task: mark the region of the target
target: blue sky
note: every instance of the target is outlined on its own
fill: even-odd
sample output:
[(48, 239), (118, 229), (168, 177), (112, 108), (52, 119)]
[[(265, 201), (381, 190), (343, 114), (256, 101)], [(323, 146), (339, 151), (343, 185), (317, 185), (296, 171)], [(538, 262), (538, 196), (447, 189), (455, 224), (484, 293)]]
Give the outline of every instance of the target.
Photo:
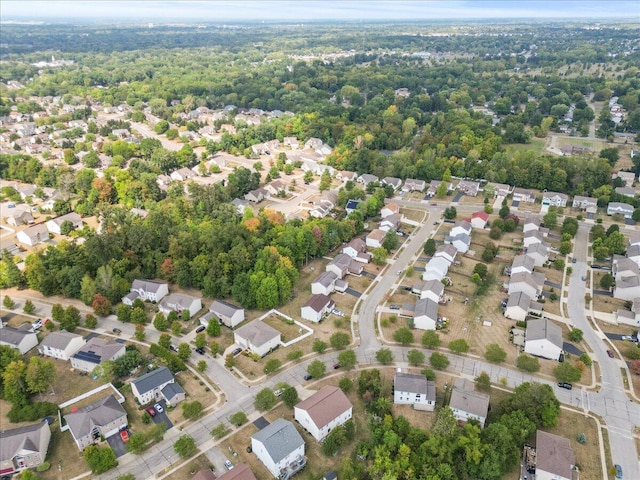
[(406, 0), (360, 0), (281, 0), (232, 0), (200, 1), (154, 0), (142, 1), (120, 0), (103, 1), (71, 0), (19, 0), (1, 0), (0, 5), (0, 19), (5, 22), (14, 19), (39, 19), (62, 20), (66, 18), (83, 19), (94, 21), (119, 19), (134, 22), (165, 21), (177, 22), (198, 20), (204, 22), (255, 20), (276, 20), (299, 21), (324, 20), (404, 20), (512, 18), (586, 18), (599, 19), (619, 17), (634, 21), (640, 21), (640, 0)]

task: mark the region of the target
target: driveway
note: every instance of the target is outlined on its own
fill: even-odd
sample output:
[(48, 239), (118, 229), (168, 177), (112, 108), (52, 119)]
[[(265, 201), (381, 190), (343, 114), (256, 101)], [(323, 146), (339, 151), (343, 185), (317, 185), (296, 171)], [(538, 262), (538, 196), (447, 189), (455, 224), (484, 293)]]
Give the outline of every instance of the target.
[(563, 288), (561, 287), (563, 286), (559, 283), (554, 282), (547, 280), (544, 283), (544, 285), (559, 289)]
[(164, 410), (162, 413), (158, 412), (156, 414), (152, 419), (155, 424), (165, 423), (167, 430), (172, 429), (173, 425), (169, 418), (167, 417), (166, 412), (166, 403), (163, 399), (162, 401), (158, 402), (163, 408)]
[(259, 430), (261, 430), (266, 427), (270, 424), (264, 417), (265, 416), (262, 416), (253, 421), (253, 425)]
[(126, 446), (122, 440), (119, 433), (111, 436), (106, 439), (109, 445), (115, 453), (116, 458), (120, 457), (127, 453)]
[(611, 291), (599, 290), (593, 290), (593, 294), (595, 295), (599, 295), (612, 297), (613, 295)]
[(452, 201), (452, 203), (457, 203), (464, 195), (464, 193), (462, 192), (458, 192), (455, 196)]
[(583, 354), (584, 352), (579, 349), (574, 345), (570, 343), (567, 342), (563, 342), (563, 349), (564, 351), (573, 355), (579, 356)]
[(345, 291), (345, 293), (346, 293), (357, 298), (361, 297), (361, 293), (351, 288), (347, 288)]

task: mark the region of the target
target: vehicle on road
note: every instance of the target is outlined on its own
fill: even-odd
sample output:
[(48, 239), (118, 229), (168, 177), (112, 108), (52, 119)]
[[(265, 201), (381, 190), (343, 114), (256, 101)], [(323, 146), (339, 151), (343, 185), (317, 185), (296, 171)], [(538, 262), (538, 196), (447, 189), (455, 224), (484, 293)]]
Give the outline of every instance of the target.
[(125, 443), (129, 440), (129, 435), (126, 429), (124, 429), (120, 431), (120, 436), (124, 444)]
[(617, 464), (614, 466), (616, 471), (616, 478), (620, 479), (623, 478), (622, 469), (620, 465), (618, 464)]
[(156, 415), (156, 411), (155, 410), (152, 406), (149, 406), (145, 409), (148, 414), (153, 417)]
[(388, 307), (392, 310), (399, 310), (400, 308), (400, 306), (398, 305), (391, 305)]
[(574, 265), (577, 261), (577, 260), (574, 256), (572, 259), (572, 263), (574, 263)]
[(155, 410), (159, 413), (162, 413), (164, 410), (164, 408), (158, 403), (153, 406)]
[(409, 292), (412, 292), (412, 287), (408, 286), (402, 286), (402, 289)]
[(609, 350), (607, 350), (607, 354), (610, 358), (614, 358), (615, 356), (613, 351)]
[(313, 378), (312, 375), (308, 374), (305, 374), (304, 377), (303, 377), (305, 381), (308, 381), (312, 379)]
[(119, 335), (122, 333), (120, 329), (118, 328), (113, 328), (112, 331), (114, 334)]
[(234, 468), (234, 466), (227, 458), (224, 462), (224, 464), (228, 471)]
[(586, 281), (586, 275), (582, 275), (581, 279), (582, 281)]
[(278, 389), (273, 392), (276, 397), (280, 397), (284, 392), (284, 389)]
[(205, 352), (204, 348), (200, 347), (196, 348), (195, 349), (195, 350), (198, 354), (203, 355), (205, 354)]
[(558, 387), (563, 388), (568, 390), (572, 390), (572, 384), (570, 383), (564, 382), (560, 382), (556, 385), (558, 385)]
[(196, 333), (204, 332), (203, 331), (207, 328), (203, 325), (199, 326), (196, 330)]
[(398, 276), (402, 274), (402, 270), (398, 270), (396, 273), (397, 277)]
[(15, 208), (15, 204), (13, 203), (9, 203), (7, 206), (7, 208), (12, 209), (10, 208)]
[(232, 354), (234, 357), (238, 355), (242, 352), (242, 348), (239, 347), (235, 349), (232, 352)]
[(178, 347), (176, 345), (172, 344), (169, 347), (169, 349), (175, 352), (178, 352)]

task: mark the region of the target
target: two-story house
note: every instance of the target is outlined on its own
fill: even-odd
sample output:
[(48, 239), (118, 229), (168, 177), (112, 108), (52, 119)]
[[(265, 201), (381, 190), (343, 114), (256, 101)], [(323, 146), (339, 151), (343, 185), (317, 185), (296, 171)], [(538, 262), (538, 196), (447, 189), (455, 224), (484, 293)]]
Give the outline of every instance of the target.
[(334, 428), (343, 424), (352, 418), (352, 405), (341, 389), (333, 386), (326, 386), (298, 404), (294, 408), (294, 419), (319, 442), (323, 441), (326, 437)]

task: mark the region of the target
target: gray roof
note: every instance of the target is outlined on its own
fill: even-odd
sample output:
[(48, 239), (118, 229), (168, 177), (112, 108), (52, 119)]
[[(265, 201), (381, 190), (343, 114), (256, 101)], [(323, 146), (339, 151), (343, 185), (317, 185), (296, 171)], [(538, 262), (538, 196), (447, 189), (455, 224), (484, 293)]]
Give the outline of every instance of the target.
[(536, 468), (560, 477), (567, 478), (573, 478), (572, 469), (575, 465), (575, 455), (568, 439), (542, 431), (538, 430), (536, 434)]
[(518, 306), (527, 312), (531, 304), (531, 298), (523, 292), (516, 292), (518, 293), (513, 293), (509, 296), (507, 304), (507, 308), (511, 307)]
[(476, 416), (486, 418), (488, 411), (490, 396), (486, 394), (475, 391), (473, 382), (458, 377), (456, 381), (451, 394), (450, 405), (451, 408), (460, 410)]
[(527, 270), (531, 272), (533, 271), (535, 264), (535, 260), (531, 257), (527, 255), (517, 255), (514, 259), (511, 266), (512, 270), (518, 267), (523, 267)]
[(82, 223), (82, 219), (80, 215), (74, 212), (69, 213), (52, 219), (53, 222), (59, 226), (60, 226), (66, 221), (68, 221), (75, 225)]
[(156, 293), (162, 285), (167, 285), (167, 282), (160, 282), (151, 280), (137, 279), (133, 281), (131, 289), (136, 290), (141, 289), (146, 292), (151, 292)]
[[(18, 453), (23, 451), (38, 452), (40, 444), (40, 437), (44, 428), (49, 429), (49, 425), (45, 420), (39, 423), (16, 428), (8, 430), (0, 431), (0, 461), (5, 461), (13, 459)], [(45, 452), (41, 452), (44, 459)]]
[(35, 333), (7, 326), (0, 329), (0, 341), (10, 345), (18, 346), (24, 339), (26, 337), (31, 335), (35, 335)]
[(111, 394), (87, 406), (81, 408), (77, 411), (64, 415), (64, 418), (76, 439), (84, 437), (90, 433), (95, 426), (104, 426), (124, 416), (126, 417), (126, 412), (113, 395)]
[(235, 331), (235, 334), (250, 341), (255, 346), (259, 347), (275, 338), (280, 338), (280, 332), (267, 324), (258, 319), (242, 327)]
[(626, 253), (627, 257), (633, 257), (640, 256), (640, 245), (636, 244), (633, 244), (628, 247)]
[(436, 400), (436, 390), (435, 383), (431, 381), (428, 381), (424, 375), (416, 374), (412, 374), (401, 372), (396, 372), (394, 380), (394, 390), (398, 391), (424, 394), (428, 400)]
[(225, 317), (230, 319), (236, 312), (244, 310), (242, 308), (221, 300), (215, 300), (210, 307), (210, 311), (216, 315)]
[(170, 382), (174, 379), (173, 375), (167, 367), (161, 367), (146, 374), (132, 381), (132, 384), (135, 384), (138, 391), (141, 395), (168, 382)]
[(326, 287), (330, 286), (330, 285), (334, 284), (338, 277), (334, 272), (328, 271), (324, 271), (326, 272), (323, 272), (315, 279), (313, 283), (318, 283), (323, 286)]
[(73, 355), (73, 358), (80, 360), (87, 361), (92, 363), (99, 364), (104, 361), (110, 360), (115, 355), (125, 348), (124, 344), (117, 343), (94, 337), (92, 338)]
[(417, 301), (415, 307), (414, 313), (414, 317), (425, 316), (435, 321), (437, 320), (438, 312), (438, 303), (428, 298), (424, 298)]
[(540, 243), (534, 243), (527, 247), (526, 252), (527, 255), (532, 254), (538, 253), (544, 256), (548, 256), (549, 252), (548, 246), (543, 242), (538, 242)]
[(349, 255), (342, 253), (336, 255), (329, 263), (328, 265), (337, 265), (341, 270), (345, 270), (348, 269), (351, 263), (352, 259)]
[(530, 320), (527, 322), (526, 335), (526, 341), (546, 339), (556, 346), (561, 349), (563, 348), (562, 329), (547, 318), (541, 319)]
[(252, 436), (252, 438), (262, 443), (273, 461), (276, 464), (292, 452), (304, 445), (304, 441), (293, 424), (279, 417), (278, 419)]
[(76, 338), (82, 338), (82, 336), (65, 331), (55, 331), (48, 334), (42, 342), (40, 346), (46, 346), (55, 349), (62, 350), (66, 349), (70, 342)]
[(165, 398), (170, 399), (179, 394), (185, 394), (185, 392), (182, 388), (176, 381), (172, 383), (168, 383), (165, 387), (162, 388), (161, 392)]
[(457, 249), (453, 246), (449, 244), (444, 244), (446, 245), (440, 245), (437, 249), (434, 256), (443, 256), (443, 254), (445, 254), (455, 259), (458, 253)]

